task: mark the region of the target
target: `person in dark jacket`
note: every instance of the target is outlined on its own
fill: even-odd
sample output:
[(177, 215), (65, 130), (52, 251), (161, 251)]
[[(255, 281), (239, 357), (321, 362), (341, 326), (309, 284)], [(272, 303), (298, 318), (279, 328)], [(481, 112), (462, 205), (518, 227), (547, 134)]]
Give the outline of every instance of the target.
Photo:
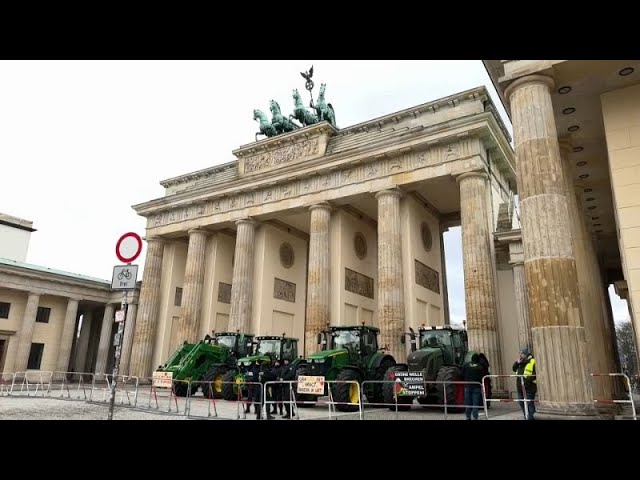
[[(271, 389), (271, 399), (274, 403), (271, 404), (271, 413), (276, 414), (279, 410), (279, 414), (282, 416), (283, 412), (282, 395), (282, 390), (283, 384), (271, 384), (269, 388)], [(281, 375), (281, 371), (283, 368), (279, 360), (276, 359), (272, 370), (274, 378), (274, 380), (280, 381)]]
[(472, 383), (465, 384), (465, 388), (464, 403), (466, 407), (465, 414), (467, 420), (478, 420), (479, 415), (478, 410), (482, 402), (482, 391), (481, 387), (482, 379), (485, 373), (485, 367), (479, 361), (479, 355), (475, 352), (469, 361), (463, 365), (462, 373), (463, 381)]
[[(484, 372), (483, 376), (490, 375), (490, 365), (488, 359), (484, 353), (478, 353), (478, 362), (484, 367)], [(492, 383), (491, 378), (486, 378), (484, 386), (485, 386), (485, 395), (487, 399), (492, 398)], [(490, 406), (490, 402), (487, 402), (487, 406)]]
[[(257, 412), (256, 413), (256, 419), (260, 419), (262, 406), (264, 405), (264, 398), (263, 394), (265, 387), (266, 382), (275, 380), (276, 378), (273, 372), (271, 365), (266, 363), (262, 363), (259, 367), (258, 379), (259, 385), (256, 387), (259, 388), (259, 398), (258, 403), (256, 403)], [(266, 419), (269, 420), (274, 419), (269, 409), (267, 407), (266, 412)]]
[(535, 359), (527, 347), (520, 349), (519, 359), (514, 363), (512, 368), (516, 375), (520, 375), (517, 379), (516, 387), (518, 395), (519, 403), (526, 420), (534, 420), (535, 406), (534, 402), (537, 391)]
[[(293, 405), (295, 404), (295, 396), (294, 389), (296, 388), (296, 384), (284, 383), (282, 386), (282, 400), (286, 414), (281, 418), (288, 419), (295, 416), (295, 413)], [(281, 368), (280, 375), (280, 380), (287, 382), (291, 382), (296, 380), (296, 368), (294, 365), (290, 364), (288, 359), (285, 359)]]
[(260, 365), (258, 360), (255, 363), (250, 365), (246, 368), (245, 377), (246, 380), (249, 384), (247, 388), (248, 392), (246, 408), (244, 413), (250, 413), (251, 405), (254, 405), (254, 412), (259, 413), (259, 404), (261, 401), (261, 394), (260, 385), (256, 384), (259, 380)]

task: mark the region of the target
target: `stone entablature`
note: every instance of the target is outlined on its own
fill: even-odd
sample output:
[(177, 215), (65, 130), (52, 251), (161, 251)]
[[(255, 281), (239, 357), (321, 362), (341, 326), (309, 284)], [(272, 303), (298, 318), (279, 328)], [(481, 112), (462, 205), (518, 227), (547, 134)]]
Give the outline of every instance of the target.
[(230, 221), (247, 216), (284, 209), (278, 202), (323, 192), (322, 201), (371, 190), (371, 182), (379, 182), (381, 188), (447, 175), (454, 175), (484, 167), (486, 148), (495, 148), (494, 158), (502, 158), (503, 165), (514, 165), (509, 145), (488, 145), (486, 139), (503, 139), (493, 113), (485, 112), (476, 115), (456, 119), (428, 128), (415, 127), (368, 149), (362, 148), (326, 156), (285, 167), (250, 178), (232, 182), (213, 191), (209, 188), (194, 189), (134, 206), (139, 214), (148, 217), (147, 234), (162, 234), (208, 224)]
[(242, 147), (232, 152), (239, 158), (239, 176), (244, 177), (255, 174), (263, 174), (269, 171), (280, 168), (284, 165), (291, 166), (324, 156), (331, 136), (336, 134), (337, 130), (327, 122), (322, 122), (289, 133), (283, 134)]
[[(81, 280), (73, 278), (10, 266), (0, 265), (0, 287), (27, 292), (36, 292), (42, 295), (48, 295), (73, 298), (101, 303), (120, 303), (122, 299), (122, 291), (111, 291), (111, 285), (108, 281), (101, 285), (97, 282), (92, 285), (88, 284), (95, 282)], [(135, 303), (139, 293), (139, 286), (135, 292), (128, 292), (128, 303)]]

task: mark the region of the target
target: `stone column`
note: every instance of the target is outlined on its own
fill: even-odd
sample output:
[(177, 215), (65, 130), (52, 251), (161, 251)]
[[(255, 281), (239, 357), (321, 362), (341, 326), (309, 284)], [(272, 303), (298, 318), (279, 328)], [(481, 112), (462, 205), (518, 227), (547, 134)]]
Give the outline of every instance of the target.
[(568, 417), (594, 415), (591, 386), (586, 360), (585, 332), (581, 317), (577, 274), (570, 227), (571, 222), (564, 190), (562, 168), (550, 91), (554, 84), (551, 78), (539, 74), (516, 79), (504, 92), (511, 105), (517, 166), (517, 177), (521, 211), (522, 232), (529, 311), (534, 346), (533, 352), (537, 360), (539, 408), (540, 416)]
[(519, 348), (525, 347), (532, 349), (533, 343), (529, 318), (529, 308), (527, 298), (525, 275), (523, 262), (512, 263), (512, 269), (514, 282), (516, 310), (518, 317), (518, 330)]
[(448, 226), (444, 226), (440, 225), (440, 244), (441, 266), (441, 276), (443, 288), (442, 295), (444, 314), (444, 321), (445, 325), (450, 325), (450, 315), (448, 293), (448, 287), (446, 269), (446, 257), (444, 243), (444, 233), (448, 231)]
[(489, 194), (488, 176), (485, 172), (475, 171), (462, 174), (456, 178), (460, 188), (461, 224), (466, 317), (469, 340), (469, 348), (474, 351), (482, 352), (488, 357), (492, 374), (500, 374), (502, 369), (499, 350), (497, 346), (497, 316), (495, 283), (492, 266), (493, 258), (491, 247), (490, 214), (487, 201)]
[(135, 324), (133, 343), (129, 369), (129, 375), (148, 378), (151, 374), (151, 365), (158, 318), (158, 311), (164, 247), (164, 241), (156, 236), (147, 239), (147, 250), (141, 290), (140, 294), (138, 315)]
[(329, 231), (330, 225), (331, 207), (327, 202), (310, 206), (311, 215), (310, 228), (308, 271), (307, 304), (305, 334), (305, 356), (317, 351), (318, 347), (316, 340), (317, 335), (330, 321), (330, 236)]
[(405, 313), (403, 280), (400, 205), (401, 191), (394, 189), (377, 192), (375, 196), (378, 202), (378, 289), (377, 316), (381, 331), (380, 342), (382, 346), (386, 346), (398, 363), (406, 360), (405, 349), (401, 342), (401, 337), (404, 332)]
[(101, 330), (98, 351), (96, 359), (96, 363), (95, 374), (108, 374), (111, 372), (106, 372), (106, 368), (108, 360), (108, 356), (111, 340), (111, 334), (114, 321), (114, 306), (108, 303), (105, 307), (103, 318), (101, 326)]
[(79, 300), (74, 298), (69, 298), (68, 301), (65, 318), (59, 344), (59, 351), (55, 370), (59, 372), (65, 372), (69, 370), (70, 358), (77, 317), (78, 306)]
[(82, 323), (80, 333), (78, 340), (78, 346), (75, 353), (74, 367), (75, 373), (84, 373), (87, 368), (86, 364), (87, 362), (89, 341), (90, 337), (92, 313), (91, 311), (82, 311)]
[[(607, 356), (610, 340), (606, 327), (607, 318), (603, 305), (605, 301), (600, 284), (600, 272), (590, 235), (588, 234), (583, 213), (574, 184), (574, 170), (568, 159), (571, 146), (566, 139), (561, 139), (559, 143), (565, 192), (568, 207), (578, 283), (581, 312), (588, 350), (587, 357), (588, 373), (609, 373), (610, 369)], [(610, 377), (600, 377), (590, 380), (594, 398), (601, 400), (612, 400), (612, 384)]]
[(19, 334), (17, 348), (14, 365), (14, 372), (26, 372), (31, 348), (33, 334), (37, 312), (39, 302), (40, 294), (36, 293), (29, 293), (27, 302), (23, 316), (23, 319)]
[(132, 303), (133, 304), (128, 304), (127, 310), (127, 314), (125, 322), (125, 328), (122, 343), (121, 355), (119, 369), (120, 374), (125, 375), (129, 375), (129, 364), (130, 360), (136, 321), (137, 305)]
[(254, 247), (255, 231), (256, 222), (249, 218), (236, 221), (237, 231), (232, 282), (230, 311), (229, 320), (229, 329), (233, 331), (239, 330), (247, 333), (251, 325), (252, 313), (253, 283)]
[(183, 314), (178, 334), (177, 343), (182, 344), (185, 340), (189, 343), (195, 343), (198, 341), (200, 316), (202, 296), (202, 288), (204, 280), (205, 266), (205, 258), (206, 240), (209, 232), (198, 229), (189, 230), (189, 244), (185, 270), (184, 283), (184, 288), (182, 300)]

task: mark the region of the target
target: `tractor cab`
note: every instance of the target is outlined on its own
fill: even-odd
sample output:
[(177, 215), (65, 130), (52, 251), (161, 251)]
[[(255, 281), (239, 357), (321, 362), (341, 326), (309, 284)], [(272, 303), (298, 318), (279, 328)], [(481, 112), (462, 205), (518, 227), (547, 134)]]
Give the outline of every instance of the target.
[(378, 350), (377, 336), (379, 332), (379, 328), (362, 325), (363, 326), (348, 326), (350, 327), (333, 326), (318, 334), (318, 343), (321, 347), (322, 351), (338, 350), (342, 349), (347, 350), (349, 356), (353, 362), (358, 362), (361, 357), (367, 357)]
[(258, 336), (253, 339), (253, 348), (249, 354), (239, 359), (238, 363), (240, 367), (246, 367), (256, 362), (272, 364), (276, 360), (281, 361), (286, 359), (293, 363), (298, 357), (297, 338), (286, 337), (284, 332), (282, 336)]
[[(411, 343), (411, 351), (421, 350), (433, 348), (440, 349), (442, 353), (444, 364), (462, 366), (465, 360), (465, 356), (468, 349), (468, 339), (466, 330), (455, 329), (450, 326), (434, 326), (428, 327), (423, 325), (419, 328), (417, 334), (411, 327), (409, 335)], [(404, 344), (404, 335), (402, 338)]]
[(251, 355), (254, 342), (254, 335), (250, 334), (244, 334), (237, 332), (221, 332), (213, 334), (209, 341), (210, 343), (228, 348), (236, 358), (240, 358)]
[(256, 337), (255, 350), (255, 356), (268, 356), (275, 360), (282, 361), (286, 359), (292, 362), (298, 357), (297, 348), (298, 339), (283, 336), (262, 336)]

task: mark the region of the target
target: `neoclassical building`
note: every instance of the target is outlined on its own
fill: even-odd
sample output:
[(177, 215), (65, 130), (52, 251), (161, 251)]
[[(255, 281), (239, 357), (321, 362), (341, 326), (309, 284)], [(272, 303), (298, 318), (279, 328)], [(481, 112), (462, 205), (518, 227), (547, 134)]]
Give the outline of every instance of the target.
[[(148, 377), (181, 341), (195, 341), (212, 330), (242, 330), (261, 335), (285, 333), (300, 338), (307, 354), (315, 349), (315, 334), (327, 324), (342, 325), (364, 322), (381, 328), (381, 342), (399, 362), (407, 358), (401, 335), (410, 327), (450, 323), (442, 233), (454, 225), (462, 228), (466, 321), (471, 347), (486, 353), (496, 374), (508, 374), (521, 346), (531, 347), (538, 358), (540, 414), (555, 418), (596, 417), (593, 399), (610, 399), (619, 393), (613, 382), (591, 378), (591, 373), (618, 372), (612, 314), (606, 290), (612, 282), (633, 303), (636, 253), (634, 249), (640, 218), (637, 168), (633, 162), (635, 122), (640, 103), (633, 76), (622, 71), (640, 67), (636, 62), (484, 61), (513, 121), (515, 148), (484, 86), (340, 129), (325, 121), (250, 143), (234, 150), (235, 161), (163, 181), (165, 196), (132, 207), (146, 219), (147, 256), (128, 373)], [(497, 384), (499, 391), (513, 389), (511, 381)]]
[(526, 329), (525, 320), (515, 320), (526, 313), (524, 289), (514, 290), (514, 271), (522, 284), (522, 268), (512, 269), (521, 252), (519, 235), (493, 237), (498, 228), (511, 232), (519, 227), (512, 206), (516, 187), (515, 166), (510, 138), (483, 86), (339, 130), (326, 121), (239, 147), (234, 153), (238, 160), (161, 182), (167, 194), (133, 208), (148, 220), (146, 235), (148, 246), (130, 373), (147, 377), (183, 340), (194, 341), (213, 330), (241, 330), (263, 335), (284, 333), (300, 338), (307, 353), (316, 348), (316, 333), (326, 325), (371, 324), (381, 328), (381, 341), (399, 361), (405, 361), (406, 351), (399, 338), (411, 326), (448, 324), (449, 320), (442, 234), (450, 227), (461, 225), (463, 232), (467, 316), (472, 344), (488, 354), (496, 372), (507, 371), (519, 348), (518, 328)]
[[(113, 338), (117, 330), (113, 313), (121, 307), (122, 293), (112, 290), (110, 281), (25, 263), (31, 233), (35, 231), (32, 222), (0, 213), (0, 373), (49, 372), (77, 372), (112, 373), (114, 358)], [(131, 350), (134, 323), (140, 287), (128, 295), (128, 315), (122, 352), (122, 361), (127, 363)]]
[[(591, 373), (619, 371), (616, 363), (615, 336), (607, 289), (613, 283), (619, 295), (627, 300), (633, 326), (640, 307), (640, 61), (485, 60), (484, 64), (511, 119), (513, 127), (521, 214), (524, 268), (531, 329), (541, 378), (539, 392), (541, 411), (550, 414), (589, 415), (593, 413), (591, 399), (606, 397), (609, 393), (601, 380), (589, 378)], [(636, 326), (636, 346), (640, 343)]]

